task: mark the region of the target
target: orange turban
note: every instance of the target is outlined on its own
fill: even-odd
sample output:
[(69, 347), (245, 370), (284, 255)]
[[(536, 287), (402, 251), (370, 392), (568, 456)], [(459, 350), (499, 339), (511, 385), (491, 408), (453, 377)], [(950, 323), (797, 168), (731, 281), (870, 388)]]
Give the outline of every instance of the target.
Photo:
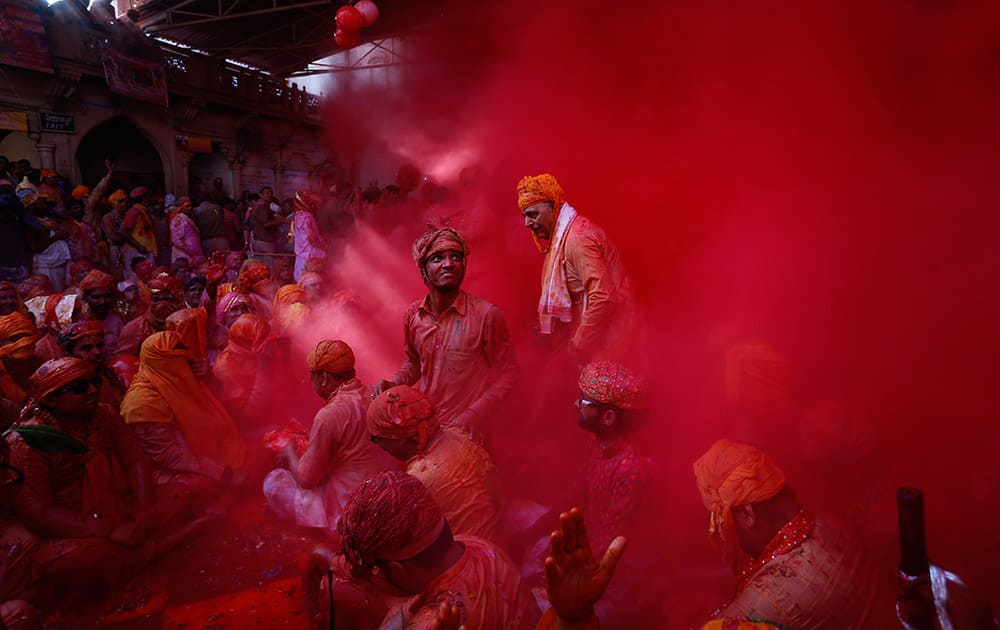
[(40, 171), (40, 176), (44, 178), (47, 177), (53, 177), (57, 176), (57, 172), (55, 170), (47, 168), (42, 168)]
[(463, 237), (453, 228), (447, 227), (438, 229), (429, 230), (415, 240), (412, 249), (412, 255), (418, 267), (422, 269), (427, 260), (435, 253), (448, 250), (461, 251), (465, 256), (469, 256), (469, 250)]
[(271, 279), (270, 269), (263, 263), (259, 261), (252, 261), (252, 264), (245, 263), (239, 275), (236, 283), (238, 291), (246, 293), (252, 292), (259, 286), (265, 283)]
[(274, 305), (274, 310), (277, 311), (280, 306), (289, 306), (293, 304), (306, 302), (308, 298), (304, 290), (297, 284), (287, 284), (278, 289), (275, 296)]
[(359, 573), (371, 572), (376, 560), (400, 561), (411, 558), (427, 548), (439, 538), (446, 524), (440, 509), (422, 483), (414, 477), (398, 471), (383, 471), (360, 485), (351, 496), (337, 525), (337, 532), (342, 542), (341, 551), (354, 570)]
[(553, 204), (554, 209), (558, 212), (565, 201), (565, 194), (555, 177), (547, 173), (536, 176), (526, 176), (519, 181), (517, 188), (519, 210), (523, 210), (538, 203), (549, 202)]
[(582, 393), (586, 395), (595, 402), (611, 405), (623, 410), (641, 410), (647, 408), (647, 387), (644, 381), (637, 376), (627, 367), (611, 362), (599, 362), (588, 364), (581, 373), (579, 380), (579, 387)]
[(87, 273), (79, 283), (79, 288), (82, 294), (91, 290), (103, 288), (108, 288), (113, 289), (116, 285), (111, 275), (96, 269)]
[(64, 357), (47, 361), (38, 368), (30, 378), (33, 389), (33, 400), (40, 400), (78, 379), (92, 379), (95, 375), (95, 366), (89, 362), (73, 357)]
[(128, 201), (128, 194), (124, 190), (120, 189), (112, 193), (108, 198), (109, 202), (114, 203), (121, 201)]
[(424, 394), (407, 385), (399, 385), (381, 393), (368, 407), (366, 419), (369, 432), (375, 436), (390, 439), (402, 439), (417, 437), (419, 450), (423, 451), (425, 446), (438, 431), (439, 425), (433, 402)]
[(271, 334), (271, 327), (267, 320), (255, 314), (245, 314), (236, 319), (229, 331), (229, 342), (236, 345), (258, 353)]
[(73, 199), (79, 201), (84, 197), (90, 194), (91, 191), (90, 188), (84, 185), (79, 185), (72, 189), (71, 195)]
[(734, 561), (739, 556), (734, 524), (731, 508), (767, 500), (778, 494), (786, 485), (785, 475), (766, 455), (754, 447), (725, 440), (719, 440), (708, 451), (694, 463), (694, 471), (704, 505), (710, 512), (710, 535), (721, 543), (725, 557)]
[(63, 329), (58, 336), (58, 341), (61, 348), (68, 354), (72, 352), (78, 342), (85, 337), (98, 335), (105, 336), (105, 331), (101, 322), (94, 320), (87, 320), (71, 324)]
[(315, 345), (307, 356), (307, 363), (309, 371), (322, 371), (336, 374), (351, 371), (355, 366), (355, 357), (353, 351), (345, 342), (337, 340), (324, 340)]
[[(14, 359), (27, 359), (34, 355), (35, 347), (39, 337), (35, 319), (29, 315), (17, 311), (4, 316), (0, 316), (0, 358), (7, 357)], [(11, 338), (19, 335), (20, 338), (8, 343)]]

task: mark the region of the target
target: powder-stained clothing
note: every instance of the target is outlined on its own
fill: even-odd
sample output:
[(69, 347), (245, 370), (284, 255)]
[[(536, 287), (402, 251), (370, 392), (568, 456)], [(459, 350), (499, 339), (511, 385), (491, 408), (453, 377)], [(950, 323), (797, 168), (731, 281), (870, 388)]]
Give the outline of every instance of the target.
[(117, 352), (119, 342), (126, 323), (123, 317), (115, 311), (111, 311), (103, 320), (98, 320), (84, 307), (84, 313), (80, 316), (79, 321), (92, 320), (101, 322), (104, 332), (104, 337), (106, 352), (108, 356), (114, 356)]
[(296, 256), (294, 270), (294, 278), (297, 283), (305, 271), (305, 266), (308, 261), (315, 259), (323, 259), (327, 256), (324, 246), (324, 240), (320, 232), (315, 216), (307, 211), (301, 210), (294, 213), (292, 226), (294, 237), (294, 249)]
[(278, 505), (278, 512), (295, 517), (297, 525), (334, 528), (351, 493), (365, 480), (379, 471), (377, 447), (370, 442), (365, 421), (365, 415), (370, 396), (370, 390), (355, 378), (344, 383), (317, 413), (310, 431), (308, 445), (298, 464), (298, 484), (285, 469), (273, 470), (265, 481), (265, 495), (273, 505)]
[(46, 538), (76, 537), (94, 525), (96, 514), (113, 523), (122, 521), (128, 513), (138, 505), (133, 471), (142, 459), (142, 454), (121, 417), (111, 408), (101, 404), (96, 414), (84, 422), (61, 423), (49, 414), (37, 414), (20, 423), (28, 426), (47, 425), (69, 434), (88, 447), (88, 452), (82, 455), (69, 453), (46, 453), (31, 447), (14, 433), (6, 437), (11, 447), (10, 463), (25, 474), (24, 485), (14, 503), (17, 514), (31, 530)]
[(121, 225), (128, 230), (132, 238), (146, 248), (150, 254), (157, 252), (157, 243), (152, 220), (148, 210), (142, 204), (136, 204), (126, 213)]
[(569, 225), (562, 248), (549, 250), (545, 256), (563, 268), (572, 303), (572, 322), (571, 343), (592, 359), (625, 359), (622, 354), (628, 352), (630, 336), (634, 335), (638, 320), (634, 293), (619, 252), (602, 228), (585, 217), (578, 214)]
[(200, 233), (193, 219), (183, 212), (177, 212), (170, 221), (170, 229), (172, 249), (171, 255), (173, 263), (180, 258), (185, 258), (191, 261), (198, 257), (203, 256)]
[(637, 512), (651, 480), (653, 464), (649, 458), (639, 455), (631, 444), (624, 444), (612, 455), (603, 457), (597, 448), (587, 463), (587, 477), (588, 488), (585, 521), (594, 549), (604, 550), (615, 537), (629, 532), (629, 526), (638, 517)]
[(458, 561), (428, 585), (423, 592), (399, 608), (392, 610), (382, 623), (381, 630), (404, 628), (408, 630), (428, 630), (432, 627), (441, 602), (447, 601), (457, 606), (462, 616), (461, 623), (469, 630), (533, 630), (541, 617), (541, 613), (523, 581), (517, 569), (503, 551), (486, 540), (465, 536), (456, 536), (455, 540), (465, 546), (465, 551)]
[(411, 385), (429, 396), (437, 408), (442, 427), (456, 427), (478, 435), (499, 404), (513, 388), (520, 376), (509, 333), (499, 308), (482, 299), (461, 290), (454, 303), (437, 318), (432, 313), (428, 296), (412, 304), (404, 314), (405, 361), (391, 380), (398, 384)]
[(465, 435), (451, 430), (441, 430), (429, 443), (424, 453), (416, 456), (407, 462), (407, 472), (422, 482), (440, 508), (455, 534), (474, 536), (494, 541), (500, 519), (501, 506), (497, 472), (487, 452)]
[(847, 530), (818, 518), (810, 535), (801, 545), (769, 561), (752, 576), (733, 601), (718, 612), (716, 616), (765, 619), (789, 628), (808, 628), (818, 630), (847, 630), (864, 627), (876, 592), (876, 567), (860, 542)]

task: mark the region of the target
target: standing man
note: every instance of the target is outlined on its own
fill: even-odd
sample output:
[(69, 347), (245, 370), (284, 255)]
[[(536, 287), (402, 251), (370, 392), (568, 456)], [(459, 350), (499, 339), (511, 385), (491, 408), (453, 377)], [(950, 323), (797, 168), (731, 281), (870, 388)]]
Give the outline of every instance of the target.
[(263, 255), (263, 260), (273, 271), (273, 254), (280, 251), (279, 241), (280, 233), (280, 226), (286, 221), (284, 217), (274, 211), (272, 207), (273, 203), (273, 194), (270, 187), (263, 187), (260, 196), (253, 204), (250, 213), (249, 224), (252, 235), (253, 249), (255, 255)]
[(123, 249), (123, 255), (125, 259), (126, 279), (134, 279), (134, 274), (131, 278), (128, 274), (133, 270), (132, 261), (138, 256), (155, 263), (157, 252), (157, 243), (152, 219), (146, 204), (153, 201), (146, 187), (137, 187), (131, 191), (130, 195), (133, 205), (124, 216), (120, 228), (121, 236), (124, 240)]
[(313, 260), (326, 258), (326, 241), (320, 231), (315, 217), (315, 213), (319, 206), (319, 201), (307, 191), (300, 190), (296, 192), (294, 200), (293, 228), (295, 257), (294, 278), (296, 282), (306, 271), (306, 264)]
[(426, 232), (414, 242), (412, 253), (428, 291), (427, 297), (411, 304), (404, 315), (405, 361), (394, 376), (379, 383), (377, 393), (396, 385), (410, 385), (427, 394), (438, 410), (441, 425), (446, 428), (455, 427), (481, 439), (493, 412), (518, 381), (519, 373), (511, 340), (501, 312), (495, 305), (461, 290), (469, 249), (460, 234), (450, 227)]
[(517, 187), (519, 208), (538, 248), (545, 256), (541, 281), (541, 295), (538, 306), (539, 333), (551, 336), (558, 346), (565, 344), (568, 354), (580, 363), (595, 360), (622, 358), (629, 352), (627, 338), (637, 325), (636, 307), (631, 284), (618, 251), (602, 228), (579, 214), (565, 200), (565, 193), (555, 178), (549, 174), (522, 178)]

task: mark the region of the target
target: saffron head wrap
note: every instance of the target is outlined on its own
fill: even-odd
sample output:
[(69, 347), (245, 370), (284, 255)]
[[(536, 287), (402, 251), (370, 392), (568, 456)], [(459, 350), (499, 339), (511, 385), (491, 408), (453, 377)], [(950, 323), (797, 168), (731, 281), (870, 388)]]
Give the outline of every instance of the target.
[(109, 202), (113, 204), (122, 201), (128, 201), (128, 194), (122, 189), (118, 189), (111, 194), (108, 198)]
[(207, 310), (201, 307), (178, 309), (165, 319), (165, 328), (169, 331), (176, 331), (181, 337), (185, 350), (186, 358), (191, 361), (203, 361), (207, 359), (207, 343), (206, 336)]
[(355, 357), (353, 351), (345, 342), (338, 340), (323, 340), (314, 346), (310, 351), (307, 357), (307, 363), (309, 371), (321, 371), (335, 373), (349, 372), (355, 368)]
[(341, 552), (357, 572), (370, 572), (378, 560), (398, 561), (411, 558), (426, 549), (438, 539), (446, 524), (441, 511), (425, 487), (418, 479), (399, 471), (383, 471), (360, 485), (351, 496), (337, 525), (337, 530), (342, 542)]
[(86, 320), (70, 324), (61, 330), (58, 336), (58, 341), (61, 348), (68, 354), (72, 352), (78, 342), (85, 337), (97, 335), (104, 336), (105, 332), (103, 325), (99, 321), (93, 320)]
[(91, 192), (90, 188), (84, 185), (79, 185), (74, 187), (71, 193), (72, 198), (77, 201), (81, 200)]
[(565, 193), (555, 177), (548, 173), (535, 176), (527, 176), (521, 179), (517, 186), (518, 206), (521, 211), (536, 204), (546, 202), (552, 203), (557, 212), (565, 201)]
[(770, 499), (780, 492), (786, 485), (785, 475), (765, 454), (752, 446), (720, 439), (708, 451), (694, 463), (694, 471), (703, 502), (710, 513), (710, 536), (722, 545), (724, 557), (732, 561), (739, 556), (738, 542), (735, 533), (735, 525), (731, 510), (732, 506), (741, 506)]
[(439, 426), (433, 402), (424, 394), (405, 384), (391, 388), (383, 392), (369, 405), (366, 416), (366, 420), (369, 432), (375, 436), (390, 439), (402, 439), (417, 437), (419, 450), (423, 451), (428, 442), (438, 432)]
[(246, 314), (240, 316), (233, 324), (229, 331), (229, 342), (236, 345), (258, 353), (271, 334), (271, 325), (263, 318), (254, 314)]
[(615, 363), (606, 361), (588, 364), (583, 370), (579, 379), (579, 387), (582, 392), (595, 402), (614, 406), (620, 409), (629, 410), (642, 410), (648, 407), (647, 394), (648, 390), (645, 382), (625, 366)]
[(413, 258), (418, 267), (422, 269), (429, 258), (435, 253), (448, 250), (460, 251), (465, 256), (469, 256), (469, 249), (463, 237), (453, 228), (446, 227), (427, 231), (415, 240), (412, 249)]
[(64, 357), (50, 360), (42, 364), (29, 379), (33, 389), (33, 400), (41, 400), (63, 387), (81, 378), (92, 379), (95, 375), (95, 366), (89, 362), (73, 357)]
[(271, 280), (270, 270), (265, 263), (255, 260), (249, 260), (245, 262), (236, 282), (238, 291), (248, 293), (253, 291), (257, 288)]
[(138, 200), (147, 194), (148, 190), (147, 187), (139, 186), (132, 189), (129, 194), (129, 197), (134, 200)]
[[(10, 314), (0, 317), (0, 358), (7, 357), (14, 359), (27, 359), (34, 355), (36, 345), (39, 337), (35, 320), (32, 316), (16, 311)], [(22, 335), (19, 339), (6, 343), (11, 337)]]
[(114, 289), (115, 283), (112, 276), (102, 271), (94, 269), (87, 273), (80, 282), (79, 287), (82, 294), (92, 290), (105, 288)]

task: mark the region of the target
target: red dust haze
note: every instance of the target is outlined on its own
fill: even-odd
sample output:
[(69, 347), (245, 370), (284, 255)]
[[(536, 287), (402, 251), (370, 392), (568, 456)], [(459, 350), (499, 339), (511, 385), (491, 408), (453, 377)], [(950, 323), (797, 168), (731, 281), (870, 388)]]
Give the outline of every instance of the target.
[[(467, 289), (502, 307), (520, 353), (522, 384), (495, 422), (495, 448), (510, 494), (559, 504), (582, 469), (583, 453), (570, 397), (534, 405), (545, 354), (535, 346), (532, 326), (542, 260), (518, 217), (514, 188), (520, 176), (550, 171), (560, 180), (572, 205), (604, 226), (622, 251), (648, 315), (647, 363), (658, 403), (647, 448), (665, 470), (666, 509), (643, 515), (644, 523), (682, 538), (670, 546), (701, 549), (704, 564), (723, 570), (706, 538), (708, 520), (695, 489), (690, 463), (715, 440), (724, 437), (753, 442), (777, 459), (805, 503), (860, 524), (890, 562), (896, 553), (894, 487), (919, 485), (927, 494), (929, 551), (935, 561), (965, 576), (996, 603), (1000, 591), (1000, 491), (998, 400), (1000, 393), (1000, 222), (996, 218), (1000, 187), (1000, 40), (997, 3), (930, 0), (871, 2), (587, 2), (576, 0), (531, 2), (466, 2), (442, 10), (447, 25), (414, 38), (413, 57), (428, 53), (439, 61), (407, 68), (407, 84), (392, 91), (336, 94), (330, 105), (329, 145), (348, 164), (360, 146), (376, 146), (400, 162), (413, 161), (459, 197), (458, 170), (474, 162), (481, 167)], [(381, 366), (402, 360), (401, 314), (406, 303), (422, 295), (406, 235), (388, 247), (370, 234), (336, 271), (342, 282), (362, 295), (381, 282), (372, 310), (387, 339), (378, 339)], [(791, 388), (789, 409), (763, 424), (726, 406), (723, 377), (726, 348), (746, 338), (761, 338), (790, 362)], [(383, 266), (393, 281), (378, 280)], [(687, 566), (668, 568), (683, 577)]]

